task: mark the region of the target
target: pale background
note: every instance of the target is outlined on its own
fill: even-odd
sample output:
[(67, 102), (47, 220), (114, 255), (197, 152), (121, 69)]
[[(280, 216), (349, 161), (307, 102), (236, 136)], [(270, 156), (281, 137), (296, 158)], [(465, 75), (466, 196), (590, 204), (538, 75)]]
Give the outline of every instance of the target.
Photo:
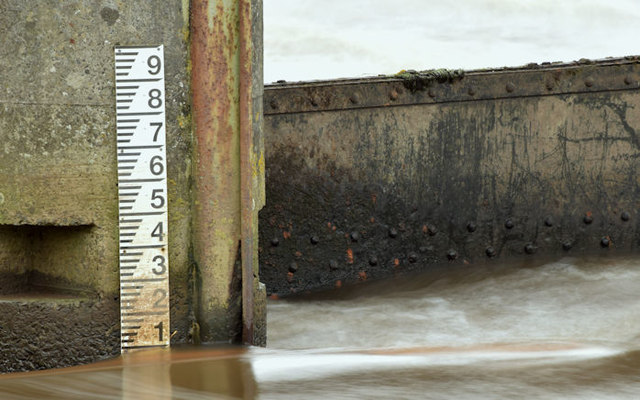
[(325, 79), (392, 74), (404, 69), (462, 68), (467, 69), (523, 65), (531, 62), (568, 61), (640, 54), (640, 0), (343, 0), (264, 0), (265, 82)]

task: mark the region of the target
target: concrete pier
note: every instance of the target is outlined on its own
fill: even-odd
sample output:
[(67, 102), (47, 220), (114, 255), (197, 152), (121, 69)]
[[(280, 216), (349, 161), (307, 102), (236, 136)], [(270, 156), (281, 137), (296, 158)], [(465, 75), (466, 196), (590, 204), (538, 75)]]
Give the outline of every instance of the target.
[[(29, 370), (84, 363), (120, 353), (117, 176), (116, 166), (114, 45), (164, 45), (165, 60), (171, 323), (171, 343), (241, 342), (243, 330), (259, 333), (244, 337), (246, 343), (264, 343), (264, 311), (252, 308), (265, 295), (257, 279), (257, 264), (251, 260), (252, 245), (240, 246), (253, 240), (255, 229), (241, 221), (256, 214), (261, 204), (262, 170), (255, 168), (261, 141), (261, 120), (247, 104), (261, 105), (261, 1), (87, 1), (8, 1), (0, 3), (0, 244), (0, 371)], [(206, 92), (202, 101), (203, 87), (192, 87), (192, 71), (201, 71), (195, 38), (204, 38), (219, 47), (227, 46), (230, 37), (239, 42), (241, 31), (246, 70), (240, 74), (237, 55), (226, 59), (234, 86), (221, 88), (234, 112), (219, 107), (220, 98)], [(205, 131), (195, 116), (210, 111), (213, 117), (245, 120), (242, 140), (240, 128), (213, 127)], [(254, 189), (240, 198), (242, 174), (254, 176)], [(210, 191), (202, 182), (231, 174), (236, 177)], [(211, 157), (236, 160), (235, 164), (207, 164), (203, 154), (212, 151)], [(243, 307), (243, 268), (253, 276), (245, 286), (253, 288)], [(216, 36), (207, 24), (214, 25), (225, 22), (226, 36)], [(235, 143), (233, 147), (217, 148), (214, 138)], [(251, 327), (243, 327), (243, 315), (254, 312), (251, 321)], [(201, 211), (206, 203), (213, 212), (204, 216)], [(250, 200), (255, 208), (244, 211)]]

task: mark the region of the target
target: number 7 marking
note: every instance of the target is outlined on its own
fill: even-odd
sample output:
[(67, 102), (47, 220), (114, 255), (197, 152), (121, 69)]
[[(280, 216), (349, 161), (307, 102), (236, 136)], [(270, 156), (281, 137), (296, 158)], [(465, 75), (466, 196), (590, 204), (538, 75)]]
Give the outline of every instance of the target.
[(157, 140), (157, 138), (161, 128), (162, 128), (163, 124), (162, 122), (154, 122), (150, 123), (150, 126), (154, 126), (157, 127), (153, 137), (153, 141), (156, 142)]

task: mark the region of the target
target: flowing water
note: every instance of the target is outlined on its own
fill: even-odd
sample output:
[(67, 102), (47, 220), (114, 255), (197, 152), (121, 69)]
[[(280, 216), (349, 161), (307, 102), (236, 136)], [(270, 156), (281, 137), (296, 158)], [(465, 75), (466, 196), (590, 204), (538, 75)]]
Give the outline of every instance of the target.
[(543, 264), (449, 267), (414, 276), (269, 302), (268, 333), (269, 346), (265, 349), (232, 347), (142, 352), (95, 365), (55, 371), (10, 375), (0, 378), (0, 399), (52, 398), (143, 399), (257, 398), (262, 399), (511, 399), (518, 397), (533, 399), (637, 399), (640, 395), (640, 260), (629, 258), (566, 259)]

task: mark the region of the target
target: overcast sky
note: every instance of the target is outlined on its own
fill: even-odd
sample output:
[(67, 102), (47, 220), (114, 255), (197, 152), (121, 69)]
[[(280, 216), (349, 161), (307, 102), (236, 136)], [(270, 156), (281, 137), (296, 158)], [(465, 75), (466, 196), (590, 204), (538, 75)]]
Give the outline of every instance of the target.
[(365, 0), (264, 0), (265, 83), (282, 79), (293, 81), (392, 74), (404, 69), (462, 68), (466, 69), (522, 65), (530, 62), (571, 61), (583, 58), (599, 58), (640, 54), (640, 1), (632, 0)]

